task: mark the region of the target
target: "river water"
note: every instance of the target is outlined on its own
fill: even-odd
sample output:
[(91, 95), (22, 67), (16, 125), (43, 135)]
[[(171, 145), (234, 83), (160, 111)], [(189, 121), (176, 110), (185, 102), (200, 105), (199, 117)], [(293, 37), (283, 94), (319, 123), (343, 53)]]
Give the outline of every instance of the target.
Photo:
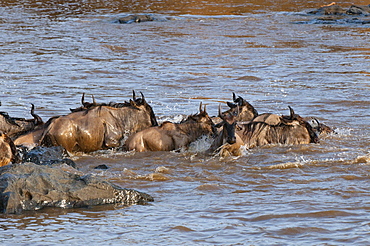
[[(369, 245), (370, 231), (370, 192), (369, 188), (370, 156), (369, 142), (370, 100), (370, 25), (344, 22), (326, 23), (318, 21), (306, 12), (329, 2), (315, 1), (252, 0), (152, 1), (146, 0), (132, 1), (77, 1), (9, 0), (0, 2), (0, 61), (1, 111), (6, 111), (12, 116), (29, 118), (30, 103), (35, 103), (37, 113), (46, 121), (50, 117), (69, 113), (69, 108), (79, 107), (82, 93), (93, 94), (98, 102), (121, 101), (130, 99), (132, 90), (142, 91), (152, 106), (159, 120), (179, 121), (182, 116), (196, 113), (200, 102), (207, 105), (209, 115), (217, 115), (218, 104), (232, 100), (232, 91), (247, 100), (261, 113), (288, 114), (288, 104), (301, 116), (314, 116), (324, 123), (336, 128), (336, 134), (321, 137), (320, 143), (300, 146), (268, 146), (245, 151), (242, 157), (226, 158), (206, 156), (201, 152), (209, 146), (209, 140), (201, 139), (188, 150), (179, 152), (133, 153), (114, 151), (102, 151), (72, 157), (81, 171), (101, 176), (123, 187), (137, 189), (153, 196), (156, 200), (148, 205), (120, 206), (103, 206), (85, 209), (49, 209), (17, 215), (0, 215), (0, 245), (82, 245), (221, 245)], [(157, 21), (129, 24), (117, 24), (116, 19), (132, 13), (148, 13), (155, 17)], [(107, 164), (108, 170), (92, 169), (99, 164)], [(338, 1), (341, 6), (349, 6), (350, 2)], [(368, 1), (354, 1), (355, 4), (368, 4)]]

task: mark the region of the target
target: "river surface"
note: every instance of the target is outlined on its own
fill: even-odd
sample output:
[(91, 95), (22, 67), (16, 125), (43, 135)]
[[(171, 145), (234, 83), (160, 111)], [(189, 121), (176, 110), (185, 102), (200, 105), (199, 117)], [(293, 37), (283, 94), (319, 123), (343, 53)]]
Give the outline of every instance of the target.
[[(292, 1), (255, 0), (151, 1), (147, 0), (131, 1), (87, 1), (0, 0), (0, 61), (1, 111), (7, 111), (11, 116), (29, 118), (30, 103), (34, 103), (38, 114), (46, 121), (50, 117), (69, 113), (69, 108), (79, 107), (81, 95), (86, 92), (88, 101), (93, 94), (98, 102), (122, 102), (131, 98), (132, 90), (141, 91), (152, 106), (160, 122), (166, 120), (179, 121), (183, 116), (196, 113), (201, 102), (206, 105), (209, 115), (217, 115), (218, 105), (231, 100), (233, 91), (247, 100), (261, 113), (289, 114), (288, 104), (301, 116), (314, 116), (323, 123), (336, 128), (337, 133), (321, 137), (319, 144), (296, 146), (268, 146), (245, 151), (239, 158), (224, 158), (207, 156), (202, 153), (209, 145), (209, 139), (200, 139), (189, 150), (180, 152), (132, 153), (117, 151), (102, 151), (72, 157), (80, 171), (101, 176), (125, 188), (133, 188), (152, 195), (155, 201), (147, 205), (119, 206), (103, 206), (81, 209), (45, 209), (20, 215), (0, 215), (0, 244), (5, 245), (300, 245), (370, 245), (370, 150), (369, 146), (370, 98), (370, 25), (352, 22), (324, 23), (305, 13), (329, 2), (300, 0)], [(116, 19), (132, 13), (146, 13), (154, 16), (157, 21), (119, 25)], [(369, 4), (369, 1), (338, 1), (340, 5)], [(98, 170), (92, 168), (105, 163), (110, 169)]]

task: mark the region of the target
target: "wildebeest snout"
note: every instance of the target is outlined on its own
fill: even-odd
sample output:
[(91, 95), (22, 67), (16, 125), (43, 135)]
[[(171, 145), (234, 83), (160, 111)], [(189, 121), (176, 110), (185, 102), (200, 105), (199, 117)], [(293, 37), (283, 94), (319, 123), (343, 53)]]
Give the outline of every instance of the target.
[(232, 144), (236, 143), (236, 137), (234, 136), (229, 136), (227, 139), (227, 143)]

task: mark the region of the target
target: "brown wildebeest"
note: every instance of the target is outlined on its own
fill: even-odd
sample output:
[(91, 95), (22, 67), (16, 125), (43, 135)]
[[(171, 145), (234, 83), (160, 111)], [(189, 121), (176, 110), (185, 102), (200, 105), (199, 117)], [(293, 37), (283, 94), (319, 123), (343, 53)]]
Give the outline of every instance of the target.
[(202, 104), (200, 104), (200, 112), (197, 114), (188, 116), (186, 119), (179, 123), (164, 122), (161, 126), (148, 128), (132, 135), (128, 138), (125, 144), (127, 150), (134, 150), (138, 152), (151, 151), (170, 151), (188, 147), (190, 143), (196, 140), (201, 136), (214, 134), (215, 131), (213, 122), (206, 112), (206, 106), (202, 111)]
[(12, 140), (4, 133), (0, 131), (0, 167), (9, 164), (10, 162), (15, 163), (17, 159), (16, 154), (16, 148)]
[(45, 124), (45, 129), (40, 140), (40, 145), (49, 146), (61, 146), (70, 152), (90, 152), (105, 148), (119, 147), (122, 139), (126, 136), (136, 132), (140, 131), (149, 127), (158, 125), (152, 107), (146, 101), (142, 93), (142, 98), (132, 100), (128, 103), (120, 103), (108, 106), (102, 105), (90, 107), (84, 110), (71, 113), (65, 116), (61, 116), (52, 118)]
[(16, 146), (21, 145), (26, 147), (30, 149), (35, 147), (39, 145), (45, 129), (47, 125), (44, 124), (37, 127), (33, 130), (21, 135), (14, 139), (14, 143)]
[(0, 130), (4, 133), (9, 137), (13, 138), (13, 139), (20, 135), (33, 130), (37, 126), (43, 124), (41, 117), (34, 113), (34, 108), (35, 108), (33, 104), (31, 104), (31, 115), (35, 118), (31, 119), (26, 119), (22, 118), (10, 117), (7, 113), (3, 112), (0, 112)]
[(309, 123), (300, 116), (294, 113), (293, 109), (289, 106), (290, 112), (290, 116), (283, 116), (280, 124), (276, 125), (270, 125), (264, 122), (250, 122), (250, 123), (241, 125), (242, 129), (237, 131), (237, 134), (240, 136), (247, 148), (251, 148), (264, 145), (271, 144), (286, 144), (290, 145), (299, 144), (318, 143), (318, 138), (316, 134)]
[(238, 156), (242, 154), (240, 148), (243, 144), (242, 140), (235, 132), (237, 125), (237, 121), (238, 111), (232, 112), (234, 113), (228, 112), (221, 113), (221, 106), (219, 106), (219, 116), (223, 121), (215, 125), (216, 128), (221, 128), (221, 129), (214, 139), (210, 147), (206, 152), (207, 153), (212, 154), (216, 153), (222, 157), (231, 156)]
[[(319, 135), (325, 134), (336, 133), (333, 129), (328, 126), (324, 124), (319, 122), (316, 118), (312, 117), (308, 117), (303, 119), (308, 122), (311, 126), (314, 131)], [(265, 113), (258, 116), (251, 121), (254, 122), (264, 122), (270, 125), (278, 125), (283, 122), (284, 122), (284, 117), (286, 118), (286, 116), (280, 116), (275, 114), (267, 113)]]

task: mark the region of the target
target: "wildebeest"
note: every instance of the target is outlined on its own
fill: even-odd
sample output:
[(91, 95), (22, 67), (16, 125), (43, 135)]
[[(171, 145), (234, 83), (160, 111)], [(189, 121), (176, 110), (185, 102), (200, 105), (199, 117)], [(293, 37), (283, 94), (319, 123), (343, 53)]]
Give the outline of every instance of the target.
[[(330, 127), (318, 121), (316, 118), (312, 117), (305, 117), (304, 120), (308, 122), (316, 133), (318, 135), (334, 133), (336, 132)], [(283, 122), (284, 122), (284, 117), (287, 118), (286, 116), (280, 116), (275, 114), (269, 113), (265, 113), (260, 115), (259, 115), (252, 120), (252, 122), (264, 122), (270, 125), (278, 125)]]
[(219, 117), (223, 120), (214, 126), (221, 129), (215, 137), (210, 147), (206, 152), (210, 154), (214, 154), (215, 153), (222, 157), (231, 156), (238, 156), (242, 154), (240, 148), (243, 144), (243, 142), (239, 136), (235, 133), (237, 126), (237, 121), (238, 111), (233, 112), (221, 113), (221, 106), (219, 106)]
[(16, 146), (21, 145), (26, 147), (30, 149), (35, 147), (39, 145), (45, 129), (46, 127), (46, 125), (40, 125), (33, 130), (19, 136), (14, 139), (14, 143)]
[[(316, 133), (318, 135), (334, 133), (336, 132), (333, 129), (326, 125), (318, 121), (316, 118), (312, 117), (308, 117), (303, 119), (308, 122)], [(284, 116), (280, 116), (275, 114), (269, 113), (265, 113), (258, 116), (251, 121), (254, 122), (264, 122), (270, 125), (278, 125), (283, 122), (284, 122)]]
[(17, 158), (16, 151), (17, 153), (16, 148), (12, 140), (6, 134), (1, 131), (0, 132), (0, 167), (9, 164), (11, 161), (12, 163), (16, 162)]
[(39, 144), (46, 146), (61, 146), (70, 152), (90, 152), (105, 148), (119, 147), (124, 137), (131, 134), (142, 130), (149, 127), (158, 125), (152, 107), (146, 101), (142, 93), (142, 97), (137, 99), (134, 95), (133, 99), (126, 103), (120, 103), (108, 105), (95, 105), (79, 111), (73, 112), (65, 116), (54, 117), (45, 123), (45, 127)]
[(318, 139), (317, 135), (312, 128), (311, 125), (300, 116), (294, 113), (294, 110), (289, 106), (290, 111), (290, 115), (281, 117), (281, 122), (277, 125), (270, 125), (264, 122), (251, 122), (247, 124), (240, 125), (242, 130), (238, 130), (237, 133), (241, 138), (247, 148), (251, 148), (264, 145), (271, 144), (286, 144), (290, 145), (299, 144), (318, 143)]
[(190, 143), (196, 140), (203, 135), (209, 135), (214, 134), (215, 131), (213, 122), (206, 111), (206, 106), (202, 111), (202, 104), (200, 104), (199, 113), (194, 115), (189, 115), (186, 119), (179, 123), (164, 122), (160, 126), (148, 128), (132, 135), (128, 138), (125, 144), (127, 150), (135, 150), (136, 152), (153, 151), (170, 151), (188, 147)]
[(21, 118), (11, 117), (5, 112), (0, 112), (0, 130), (8, 136), (13, 139), (20, 135), (35, 129), (36, 126), (43, 124), (41, 117), (34, 113), (34, 108), (35, 108), (33, 104), (31, 104), (31, 115), (35, 118), (31, 119), (27, 119)]

